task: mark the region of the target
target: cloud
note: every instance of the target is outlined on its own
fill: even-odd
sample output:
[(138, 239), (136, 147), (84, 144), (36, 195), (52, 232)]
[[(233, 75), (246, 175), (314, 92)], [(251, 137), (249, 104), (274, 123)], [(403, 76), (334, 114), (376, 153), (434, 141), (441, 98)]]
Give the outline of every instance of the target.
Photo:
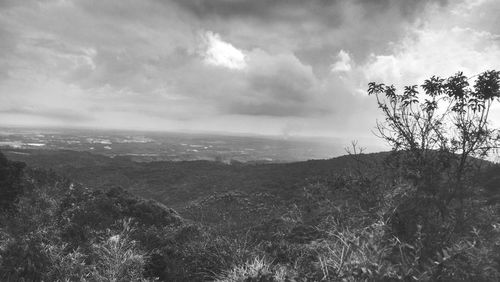
[(419, 19), (420, 15), (428, 9), (445, 9), (447, 1), (415, 0), (404, 1), (396, 0), (358, 0), (354, 1), (320, 0), (303, 1), (297, 0), (284, 0), (270, 1), (264, 0), (244, 1), (238, 0), (234, 1), (220, 0), (207, 1), (187, 0), (174, 0), (178, 7), (203, 24), (206, 29), (215, 31), (220, 34), (222, 38), (241, 49), (248, 50), (259, 48), (272, 52), (292, 51), (303, 61), (313, 66), (316, 71), (324, 71), (329, 72), (331, 61), (323, 59), (336, 54), (342, 49), (350, 51), (351, 58), (363, 59), (374, 51), (382, 51), (386, 49), (388, 43), (398, 41), (404, 34), (406, 29)]
[(211, 65), (220, 66), (226, 67), (230, 69), (243, 69), (247, 66), (245, 55), (242, 51), (236, 48), (229, 43), (222, 41), (219, 35), (208, 30), (203, 36), (204, 42), (206, 49), (203, 54), (204, 62)]
[[(332, 70), (347, 69), (345, 62), (349, 62), (350, 69), (345, 71), (332, 71), (329, 79), (330, 89), (337, 89), (337, 92), (345, 92), (356, 94), (360, 99), (340, 94), (338, 102), (346, 106), (355, 104), (359, 114), (342, 112), (345, 120), (355, 116), (369, 124), (367, 117), (373, 119), (380, 118), (377, 109), (373, 107), (374, 101), (370, 99), (365, 99), (367, 83), (373, 81), (389, 84), (394, 84), (400, 91), (404, 85), (420, 84), (426, 79), (434, 75), (445, 77), (451, 76), (458, 71), (463, 71), (467, 76), (472, 76), (489, 69), (500, 69), (500, 28), (489, 24), (477, 25), (475, 16), (479, 10), (488, 15), (483, 6), (472, 6), (457, 4), (448, 11), (435, 11), (427, 15), (423, 24), (416, 25), (409, 29), (406, 36), (393, 44), (384, 52), (374, 52), (365, 60), (356, 61), (340, 53), (333, 65)], [(500, 116), (492, 116), (495, 124), (500, 124)], [(364, 128), (354, 121), (350, 126)], [(490, 19), (491, 15), (485, 18)]]
[(486, 31), (460, 27), (452, 21), (450, 25), (438, 29), (431, 24), (427, 28), (415, 30), (412, 37), (407, 37), (394, 47), (394, 51), (389, 55), (377, 55), (373, 54), (368, 62), (359, 68), (365, 73), (368, 80), (375, 80), (387, 83), (406, 84), (417, 84), (433, 75), (445, 77), (450, 76), (458, 71), (462, 71), (467, 75), (472, 76), (489, 69), (500, 69), (500, 36)]
[(95, 119), (85, 114), (80, 113), (72, 109), (58, 108), (48, 108), (42, 109), (31, 107), (20, 107), (18, 108), (0, 109), (0, 116), (25, 116), (27, 115), (33, 118), (37, 118), (48, 119), (59, 122), (64, 121), (68, 123), (81, 122), (85, 122), (90, 121)]
[[(201, 18), (213, 17), (228, 18), (254, 18), (268, 22), (279, 21), (289, 22), (298, 16), (302, 16), (306, 13), (319, 12), (318, 17), (314, 20), (320, 20), (335, 26), (342, 22), (334, 18), (328, 18), (327, 14), (340, 7), (344, 4), (343, 1), (333, 0), (312, 0), (305, 3), (301, 0), (276, 0), (272, 1), (262, 0), (255, 0), (251, 1), (241, 0), (213, 0), (209, 1), (187, 0), (172, 0), (180, 6)], [(443, 0), (408, 0), (404, 1), (396, 0), (356, 0), (351, 2), (375, 14), (393, 7), (409, 18), (420, 12), (424, 7), (430, 3), (437, 3), (444, 6), (449, 1)]]
[(348, 53), (343, 50), (340, 50), (337, 56), (337, 61), (333, 64), (331, 68), (332, 72), (346, 72), (351, 70), (351, 59)]
[(174, 92), (181, 93), (189, 93), (192, 98), (203, 103), (205, 108), (211, 108), (212, 114), (227, 114), (236, 115), (292, 117), (297, 116), (313, 116), (323, 113), (326, 109), (324, 105), (320, 100), (321, 94), (321, 81), (316, 78), (310, 65), (304, 64), (294, 54), (288, 53), (271, 54), (261, 49), (255, 49), (246, 52), (246, 66), (241, 72), (225, 67), (218, 67), (202, 62), (193, 61), (178, 71), (183, 74), (189, 73), (191, 75), (181, 75), (175, 78)]
[[(470, 2), (460, 1), (372, 0), (337, 1), (314, 0), (310, 1), (288, 0), (265, 1), (221, 0), (206, 1), (190, 0), (151, 1), (131, 0), (76, 0), (12, 1), (0, 1), (0, 105), (12, 112), (0, 114), (3, 122), (16, 120), (35, 124), (44, 114), (46, 123), (68, 120), (73, 125), (147, 127), (151, 129), (216, 129), (281, 133), (287, 128), (318, 135), (370, 134), (377, 112), (375, 103), (363, 94), (370, 80), (392, 83), (418, 83), (429, 75), (438, 74), (448, 75), (460, 69), (472, 74), (485, 68), (498, 68), (498, 2), (489, 0)], [(66, 119), (61, 115), (51, 113), (76, 112), (82, 118)], [(37, 117), (21, 109), (37, 109)]]
[(305, 65), (292, 54), (277, 54), (273, 55), (269, 54), (264, 51), (258, 49), (253, 51), (249, 55), (249, 60), (248, 71), (244, 75), (243, 79), (246, 81), (245, 88), (235, 92), (235, 96), (231, 97), (225, 105), (225, 110), (233, 114), (237, 113), (251, 115), (290, 116), (317, 115), (321, 107), (317, 102), (318, 96), (318, 85), (319, 83), (314, 75), (310, 66)]

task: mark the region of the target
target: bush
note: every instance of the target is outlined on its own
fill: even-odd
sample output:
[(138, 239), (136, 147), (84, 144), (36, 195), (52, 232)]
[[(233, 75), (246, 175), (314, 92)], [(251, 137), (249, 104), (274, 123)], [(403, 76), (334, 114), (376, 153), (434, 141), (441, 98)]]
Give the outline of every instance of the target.
[(136, 242), (130, 239), (130, 235), (133, 231), (131, 227), (131, 220), (123, 221), (123, 230), (118, 234), (112, 235), (101, 242), (93, 245), (95, 272), (92, 274), (91, 281), (110, 281), (114, 282), (123, 281), (145, 281), (142, 275), (146, 262), (147, 258), (145, 253), (139, 249)]
[(7, 160), (5, 156), (0, 151), (0, 211), (11, 210), (16, 202), (18, 198), (23, 192), (23, 170), (26, 164), (19, 162), (15, 162)]
[(291, 281), (295, 275), (290, 269), (285, 266), (277, 265), (273, 265), (263, 258), (257, 257), (241, 265), (234, 266), (231, 270), (227, 271), (217, 279), (214, 281), (221, 282), (280, 282)]

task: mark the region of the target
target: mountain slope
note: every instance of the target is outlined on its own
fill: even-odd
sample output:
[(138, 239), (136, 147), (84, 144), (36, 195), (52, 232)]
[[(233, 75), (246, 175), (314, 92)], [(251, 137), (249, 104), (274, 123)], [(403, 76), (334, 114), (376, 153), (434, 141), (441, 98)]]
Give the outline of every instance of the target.
[[(127, 158), (110, 158), (85, 152), (67, 151), (14, 150), (5, 150), (5, 154), (11, 159), (25, 162), (31, 167), (39, 167), (53, 170), (59, 174), (92, 187), (99, 188), (110, 186), (120, 186), (142, 197), (154, 199), (174, 208), (182, 207), (190, 201), (208, 196), (215, 192), (239, 191), (247, 193), (268, 193), (283, 200), (294, 200), (303, 187), (313, 181), (330, 178), (334, 175), (341, 173), (356, 165), (354, 158), (347, 156), (326, 160), (314, 160), (303, 162), (271, 164), (243, 164), (239, 163), (230, 165), (216, 162), (202, 161), (164, 162), (136, 163)], [(362, 155), (364, 162), (381, 162), (386, 153)]]

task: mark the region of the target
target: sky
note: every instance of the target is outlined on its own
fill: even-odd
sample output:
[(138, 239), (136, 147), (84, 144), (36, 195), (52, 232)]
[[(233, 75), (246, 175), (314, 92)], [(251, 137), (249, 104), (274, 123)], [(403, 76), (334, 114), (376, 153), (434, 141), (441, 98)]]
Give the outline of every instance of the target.
[(419, 84), (432, 75), (449, 76), (459, 71), (471, 76), (489, 69), (500, 69), (500, 0), (407, 0), (308, 0), (105, 0), (0, 0), (0, 126), (72, 127), (180, 131), (209, 131), (280, 135), (325, 136), (352, 139), (371, 138), (379, 115), (374, 98), (366, 95), (367, 83), (373, 81), (397, 85)]

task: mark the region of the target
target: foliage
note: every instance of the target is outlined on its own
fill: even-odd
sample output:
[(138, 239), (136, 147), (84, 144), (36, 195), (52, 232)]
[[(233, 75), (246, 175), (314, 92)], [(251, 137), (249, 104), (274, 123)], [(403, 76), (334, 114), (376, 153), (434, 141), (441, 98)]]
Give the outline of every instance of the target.
[[(427, 270), (431, 279), (454, 280), (487, 280), (498, 277), (498, 265), (487, 267), (495, 270), (491, 276), (474, 268), (466, 271), (461, 271), (467, 263), (472, 264), (469, 256), (484, 254), (476, 243), (478, 238), (472, 239), (467, 236), (471, 232), (486, 232), (495, 223), (494, 214), (498, 217), (498, 212), (491, 212), (498, 208), (495, 203), (487, 199), (488, 195), (480, 184), (479, 180), (489, 164), (481, 159), (490, 156), (500, 145), (499, 131), (491, 127), (489, 117), (491, 107), (500, 98), (500, 71), (487, 71), (478, 75), (473, 86), (469, 84), (469, 79), (460, 72), (446, 79), (433, 76), (422, 84), (423, 93), (420, 94), (418, 85), (406, 86), (402, 94), (398, 94), (395, 87), (371, 82), (367, 93), (376, 96), (378, 105), (385, 117), (384, 121), (378, 123), (378, 131), (381, 137), (393, 146), (393, 153), (387, 162), (389, 168), (396, 173), (393, 175), (406, 192), (393, 203), (394, 210), (388, 215), (391, 228), (395, 235), (406, 243), (415, 243), (415, 234), (421, 234), (421, 256), (433, 260), (439, 266)], [(493, 238), (480, 237), (483, 244), (491, 244)], [(482, 268), (489, 264), (482, 262)], [(444, 253), (434, 253), (436, 249)], [(445, 260), (451, 264), (445, 266)], [(420, 262), (420, 269), (424, 265)], [(493, 259), (490, 253), (488, 258)]]
[(253, 281), (266, 282), (281, 282), (290, 281), (289, 272), (290, 271), (287, 267), (278, 265), (273, 265), (267, 261), (263, 258), (256, 257), (252, 260), (248, 261), (242, 265), (235, 266), (230, 270), (226, 272), (219, 278), (214, 281), (221, 282), (249, 282)]
[(131, 219), (123, 222), (123, 230), (118, 234), (110, 236), (99, 244), (93, 244), (93, 250), (96, 255), (96, 261), (95, 265), (96, 271), (92, 276), (92, 280), (97, 281), (138, 281), (145, 280), (142, 276), (143, 270), (146, 263), (146, 254), (137, 248), (137, 243), (129, 238), (132, 231), (131, 224)]
[(11, 209), (19, 195), (22, 194), (22, 185), (21, 185), (23, 170), (25, 164), (20, 162), (16, 162), (10, 161), (0, 152), (0, 210), (4, 210)]
[(385, 121), (378, 124), (378, 130), (381, 137), (393, 146), (394, 151), (403, 151), (402, 165), (401, 169), (405, 169), (403, 176), (412, 181), (419, 191), (423, 192), (439, 205), (441, 209), (455, 199), (462, 201), (467, 195), (470, 177), (478, 163), (470, 157), (485, 157), (493, 150), (497, 149), (500, 144), (500, 136), (498, 130), (490, 128), (489, 114), (492, 105), (500, 96), (500, 71), (487, 71), (478, 75), (474, 87), (470, 87), (469, 79), (460, 72), (455, 75), (445, 79), (434, 76), (424, 82), (421, 86), (423, 93), (419, 92), (417, 85), (406, 86), (402, 94), (397, 94), (395, 87), (373, 82), (369, 84), (368, 93), (376, 96), (378, 105), (385, 117)]

